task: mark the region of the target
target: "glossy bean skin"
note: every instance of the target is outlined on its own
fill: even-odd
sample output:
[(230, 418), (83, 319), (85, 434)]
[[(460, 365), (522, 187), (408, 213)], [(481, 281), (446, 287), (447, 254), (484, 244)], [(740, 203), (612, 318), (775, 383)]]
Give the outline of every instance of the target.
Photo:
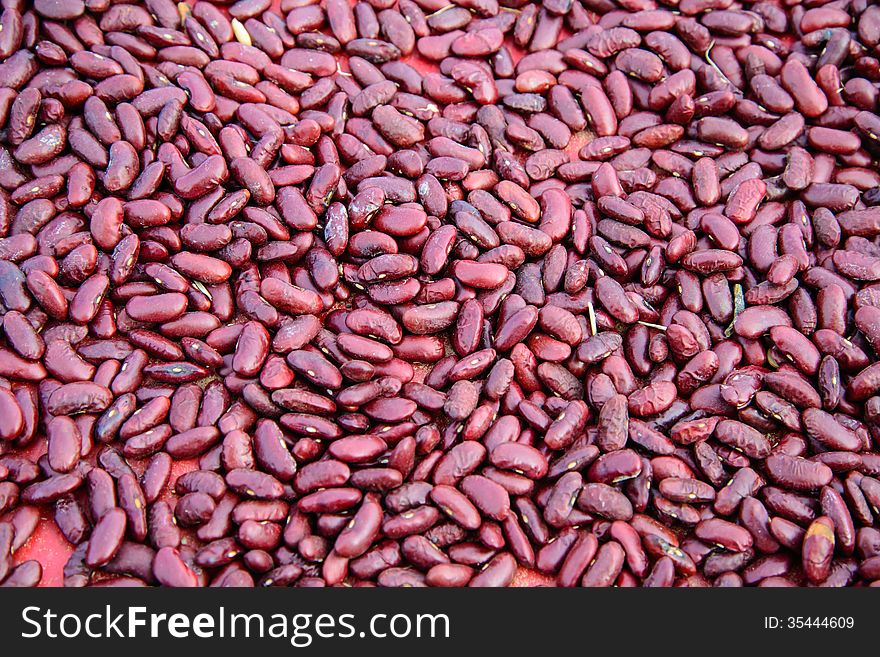
[(89, 548), (86, 554), (86, 563), (93, 567), (103, 565), (110, 561), (120, 548), (126, 525), (125, 513), (119, 508), (111, 508), (103, 515), (96, 524), (89, 542)]
[(822, 516), (814, 521), (808, 528), (804, 538), (802, 553), (804, 571), (810, 581), (814, 583), (819, 583), (827, 579), (830, 571), (830, 558), (834, 551), (834, 523), (828, 517)]

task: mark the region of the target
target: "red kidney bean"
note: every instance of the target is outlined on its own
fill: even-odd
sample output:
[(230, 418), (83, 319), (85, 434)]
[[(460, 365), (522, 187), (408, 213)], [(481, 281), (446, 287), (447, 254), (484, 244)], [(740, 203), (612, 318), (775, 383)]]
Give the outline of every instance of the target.
[(55, 472), (70, 472), (76, 465), (79, 460), (82, 442), (79, 430), (74, 421), (67, 417), (60, 416), (51, 419), (46, 428), (48, 440), (48, 456), (49, 464)]
[(833, 475), (830, 468), (821, 463), (782, 454), (775, 454), (767, 459), (766, 464), (768, 473), (772, 479), (787, 487), (797, 490), (816, 490), (829, 483)]
[(632, 505), (624, 495), (616, 489), (606, 484), (596, 483), (588, 483), (582, 488), (577, 500), (577, 505), (579, 509), (591, 515), (603, 517), (610, 520), (629, 520), (632, 515)]
[(484, 515), (499, 521), (506, 518), (510, 510), (510, 503), (508, 493), (498, 484), (485, 477), (477, 475), (469, 475), (463, 479), (460, 485), (462, 491)]
[(846, 451), (856, 451), (861, 448), (862, 442), (855, 433), (836, 421), (834, 417), (824, 411), (817, 408), (808, 408), (802, 412), (802, 421), (807, 434), (828, 448)]
[(513, 470), (533, 479), (540, 479), (546, 474), (548, 467), (547, 458), (536, 449), (528, 445), (510, 442), (506, 442), (496, 446), (489, 455), (490, 462), (498, 468)]
[(456, 523), (466, 529), (473, 530), (478, 529), (481, 523), (479, 511), (465, 496), (453, 487), (444, 485), (436, 485), (430, 492), (431, 500)]
[(826, 580), (830, 572), (831, 559), (834, 552), (835, 542), (833, 521), (825, 515), (813, 521), (808, 528), (804, 537), (802, 552), (802, 564), (806, 575), (809, 580), (816, 584)]
[(156, 552), (152, 568), (154, 575), (161, 585), (172, 587), (193, 587), (198, 585), (198, 578), (196, 574), (186, 563), (177, 549), (173, 547), (163, 547)]
[(92, 567), (100, 566), (109, 562), (121, 547), (126, 527), (126, 516), (123, 510), (119, 508), (110, 508), (97, 521), (90, 537), (88, 550), (86, 554), (86, 564)]
[(607, 587), (612, 585), (617, 578), (624, 564), (625, 552), (618, 542), (612, 541), (602, 545), (596, 553), (596, 556), (581, 580), (581, 587)]

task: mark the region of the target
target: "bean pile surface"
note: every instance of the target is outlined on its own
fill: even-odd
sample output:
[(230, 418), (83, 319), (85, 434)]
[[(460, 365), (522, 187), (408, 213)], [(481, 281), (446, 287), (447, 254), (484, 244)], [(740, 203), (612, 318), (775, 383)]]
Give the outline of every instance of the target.
[(3, 0), (0, 21), (0, 569), (1, 586), (34, 586), (44, 577), (40, 560), (16, 558), (41, 523), (53, 523), (72, 547), (62, 576), (65, 586), (509, 586), (520, 569), (535, 570), (560, 586), (865, 586), (880, 583), (880, 178), (880, 8), (867, 0), (736, 2), (732, 0), (280, 0), (177, 4), (169, 0)]

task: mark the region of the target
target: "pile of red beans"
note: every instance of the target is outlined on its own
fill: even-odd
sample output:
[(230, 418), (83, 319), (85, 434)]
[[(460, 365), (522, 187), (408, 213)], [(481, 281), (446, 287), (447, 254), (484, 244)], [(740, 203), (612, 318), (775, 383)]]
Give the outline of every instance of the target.
[(508, 586), (521, 568), (540, 572), (561, 586), (863, 586), (880, 584), (880, 174), (880, 8), (867, 0), (364, 0), (248, 0), (176, 4), (171, 0), (3, 0), (0, 21), (0, 584), (35, 586), (43, 576), (40, 562), (15, 558), (41, 522), (53, 522), (72, 546), (64, 585), (265, 586)]

